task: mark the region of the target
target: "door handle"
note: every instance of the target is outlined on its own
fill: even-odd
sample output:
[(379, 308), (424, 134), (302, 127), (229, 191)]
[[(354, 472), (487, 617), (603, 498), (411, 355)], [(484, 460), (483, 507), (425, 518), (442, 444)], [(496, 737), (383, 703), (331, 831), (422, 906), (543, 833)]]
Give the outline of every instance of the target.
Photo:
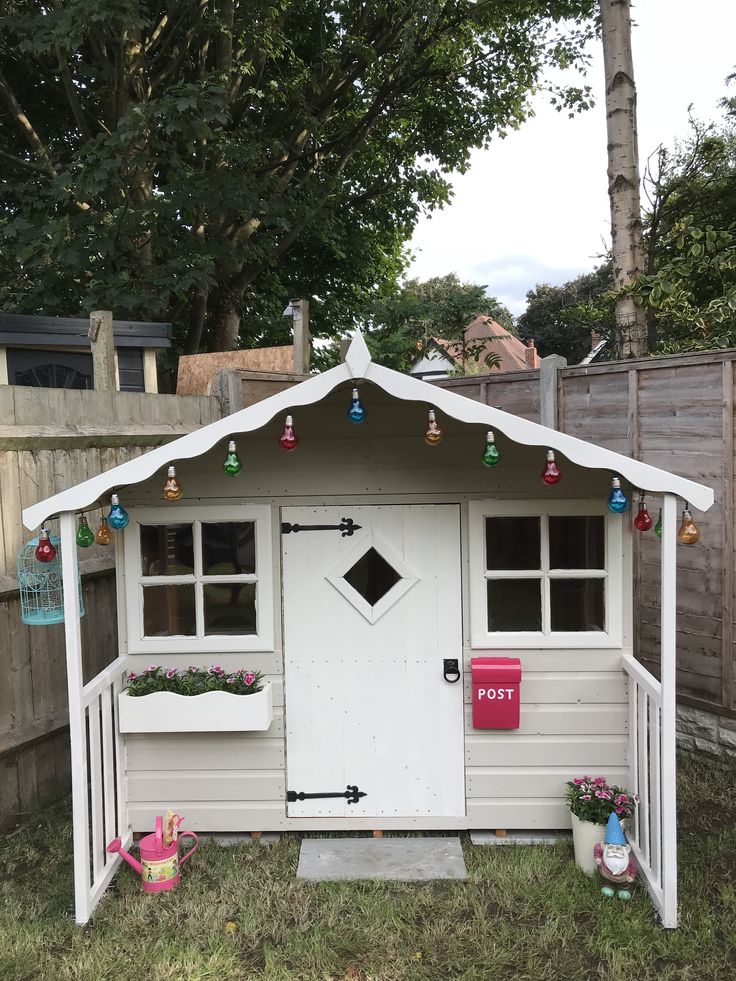
[(455, 683), (459, 681), (461, 674), (459, 667), (459, 662), (457, 658), (451, 659), (446, 658), (443, 662), (443, 676), (446, 681), (450, 683)]

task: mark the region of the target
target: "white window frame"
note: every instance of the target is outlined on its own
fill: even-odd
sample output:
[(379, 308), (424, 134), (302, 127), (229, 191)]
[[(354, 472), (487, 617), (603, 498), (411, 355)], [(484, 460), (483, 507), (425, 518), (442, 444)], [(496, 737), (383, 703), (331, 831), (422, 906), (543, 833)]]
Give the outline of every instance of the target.
[[(126, 604), (129, 654), (212, 653), (262, 651), (272, 651), (274, 647), (274, 623), (273, 592), (274, 568), (271, 535), (271, 508), (263, 505), (181, 506), (177, 504), (162, 508), (129, 508), (130, 521), (124, 532)], [(201, 566), (201, 535), (197, 532), (202, 523), (253, 522), (255, 526), (256, 573), (211, 577), (199, 575), (142, 576), (141, 569), (140, 525), (192, 524), (195, 528), (193, 538), (195, 569)], [(197, 585), (223, 581), (230, 583), (256, 583), (256, 634), (222, 635), (204, 635), (204, 591)], [(165, 637), (144, 637), (143, 598), (144, 581), (148, 585), (195, 585), (195, 611), (197, 636), (172, 635)]]
[[(469, 502), (469, 554), (471, 647), (475, 649), (502, 648), (522, 649), (617, 648), (622, 647), (623, 629), (623, 593), (622, 586), (623, 564), (624, 522), (628, 516), (609, 512), (605, 502), (587, 501), (486, 501)], [(486, 570), (485, 545), (485, 517), (500, 517), (587, 516), (603, 515), (605, 519), (605, 570), (602, 576), (591, 576), (591, 570), (557, 570), (551, 573), (547, 565), (549, 540), (547, 521), (541, 520), (541, 568), (538, 572), (529, 570)], [(549, 580), (555, 579), (603, 578), (605, 582), (604, 599), (605, 631), (555, 631), (543, 628), (550, 623), (550, 605)], [(492, 631), (488, 630), (487, 579), (518, 579), (542, 578), (542, 631)]]

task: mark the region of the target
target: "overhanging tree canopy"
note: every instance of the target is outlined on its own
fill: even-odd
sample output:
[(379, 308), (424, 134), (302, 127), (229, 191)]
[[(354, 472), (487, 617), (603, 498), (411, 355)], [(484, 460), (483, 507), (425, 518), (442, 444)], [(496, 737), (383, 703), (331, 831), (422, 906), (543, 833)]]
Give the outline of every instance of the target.
[[(264, 326), (257, 314), (272, 312), (288, 293), (319, 293), (325, 327), (331, 310), (345, 321), (372, 291), (401, 271), (402, 249), (421, 209), (440, 205), (450, 193), (443, 174), (466, 167), (471, 149), (524, 120), (528, 96), (548, 65), (573, 65), (581, 60), (581, 34), (592, 29), (593, 0), (484, 0), (435, 0), (362, 3), (351, 0), (188, 0), (164, 3), (139, 0), (10, 0), (0, 21), (0, 130), (1, 202), (0, 301), (8, 310), (63, 313), (105, 305), (121, 316), (169, 319), (178, 326), (183, 348), (228, 349), (255, 339)], [(566, 93), (570, 106), (585, 101), (579, 88)]]

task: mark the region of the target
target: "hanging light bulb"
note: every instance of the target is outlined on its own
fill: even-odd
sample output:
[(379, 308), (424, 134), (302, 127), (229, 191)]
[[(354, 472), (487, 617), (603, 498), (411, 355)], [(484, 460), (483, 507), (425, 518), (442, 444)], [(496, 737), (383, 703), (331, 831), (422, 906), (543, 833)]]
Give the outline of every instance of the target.
[(39, 562), (48, 563), (53, 561), (57, 554), (57, 549), (51, 541), (47, 529), (43, 526), (39, 534), (39, 541), (34, 553), (35, 557)]
[(347, 413), (349, 420), (355, 424), (360, 424), (365, 421), (367, 413), (364, 405), (359, 395), (358, 388), (353, 386), (352, 392), (351, 403)]
[(555, 461), (554, 450), (547, 449), (546, 464), (541, 476), (544, 483), (548, 485), (553, 485), (558, 483), (561, 479), (562, 475)]
[(76, 537), (77, 546), (84, 548), (89, 547), (95, 542), (95, 536), (90, 527), (84, 514), (82, 514), (79, 521), (79, 525)]
[(183, 488), (176, 476), (175, 467), (172, 465), (168, 467), (167, 478), (163, 487), (162, 494), (163, 499), (167, 501), (172, 502), (179, 500), (183, 494)]
[(236, 451), (236, 444), (234, 440), (229, 440), (227, 456), (223, 464), (223, 470), (226, 475), (235, 476), (242, 470), (243, 465)]
[(657, 537), (661, 539), (662, 535), (662, 530), (663, 526), (662, 519), (662, 507), (659, 510), (659, 515), (654, 530)]
[(299, 440), (293, 428), (293, 417), (287, 414), (285, 421), (285, 426), (279, 441), (281, 448), (287, 452), (295, 450), (299, 444)]
[(111, 496), (111, 508), (107, 517), (110, 526), (116, 530), (122, 530), (129, 524), (129, 517), (128, 513), (120, 503), (118, 494), (114, 492)]
[(649, 512), (642, 493), (639, 498), (637, 514), (633, 522), (638, 531), (645, 532), (652, 528), (653, 524), (653, 520)]
[(487, 433), (485, 449), (482, 458), (483, 464), (487, 467), (494, 467), (501, 462), (501, 454), (496, 445), (493, 431), (489, 430)]
[(426, 443), (431, 446), (435, 446), (441, 442), (443, 437), (443, 433), (439, 425), (436, 420), (434, 408), (430, 408), (428, 411), (428, 427), (424, 438)]
[(629, 501), (621, 488), (620, 478), (617, 476), (612, 477), (612, 484), (607, 503), (609, 510), (614, 513), (623, 513), (629, 508)]
[(95, 541), (100, 545), (106, 546), (110, 544), (112, 540), (112, 532), (108, 524), (107, 518), (103, 515), (101, 519), (100, 524), (95, 535)]
[(682, 521), (678, 533), (678, 538), (681, 543), (686, 544), (694, 544), (698, 542), (700, 538), (700, 532), (693, 520), (690, 512), (688, 503), (685, 501), (682, 516)]

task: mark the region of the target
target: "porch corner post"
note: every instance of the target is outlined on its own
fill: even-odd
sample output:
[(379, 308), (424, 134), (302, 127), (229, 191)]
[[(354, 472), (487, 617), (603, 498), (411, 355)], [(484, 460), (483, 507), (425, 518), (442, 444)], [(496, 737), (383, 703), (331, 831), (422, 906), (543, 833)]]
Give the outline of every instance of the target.
[(74, 512), (63, 512), (60, 517), (62, 572), (64, 599), (64, 624), (65, 634), (70, 737), (73, 822), (73, 852), (75, 916), (77, 924), (84, 924), (90, 919), (90, 849), (88, 832), (89, 822), (87, 787), (88, 779), (85, 708), (83, 700), (83, 677), (81, 651), (81, 635), (75, 517)]
[(662, 923), (665, 928), (676, 928), (678, 920), (676, 804), (676, 593), (677, 499), (675, 495), (665, 494), (663, 499), (661, 569), (661, 672), (662, 718), (661, 734), (662, 744), (662, 879), (663, 901)]

